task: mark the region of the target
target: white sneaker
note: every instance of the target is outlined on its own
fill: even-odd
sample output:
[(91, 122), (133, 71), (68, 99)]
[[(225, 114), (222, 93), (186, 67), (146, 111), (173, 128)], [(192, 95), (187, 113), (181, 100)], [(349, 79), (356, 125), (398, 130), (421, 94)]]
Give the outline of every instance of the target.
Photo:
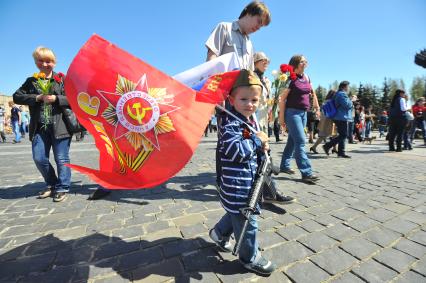
[(229, 238), (228, 240), (224, 239), (218, 235), (214, 228), (209, 231), (209, 235), (213, 242), (224, 252), (232, 252), (232, 246), (230, 242), (229, 243)]

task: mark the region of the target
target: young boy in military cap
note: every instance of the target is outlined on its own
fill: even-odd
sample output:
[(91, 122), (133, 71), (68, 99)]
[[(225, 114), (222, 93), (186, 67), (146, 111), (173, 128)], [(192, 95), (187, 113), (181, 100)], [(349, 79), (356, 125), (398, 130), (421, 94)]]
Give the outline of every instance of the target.
[[(210, 236), (220, 249), (226, 252), (231, 252), (230, 236), (234, 232), (235, 239), (239, 238), (245, 218), (241, 214), (239, 209), (247, 205), (250, 191), (254, 182), (254, 178), (258, 165), (258, 156), (263, 155), (264, 151), (269, 149), (267, 134), (263, 132), (251, 133), (247, 125), (254, 124), (251, 119), (259, 104), (260, 97), (262, 93), (262, 84), (258, 78), (253, 72), (242, 69), (232, 88), (229, 99), (232, 106), (231, 111), (238, 119), (230, 115), (224, 116), (223, 122), (219, 127), (219, 159), (220, 165), (217, 172), (220, 176), (219, 187), (220, 201), (226, 213), (210, 232)], [(269, 275), (276, 269), (275, 265), (261, 256), (256, 238), (258, 226), (256, 216), (252, 215), (249, 220), (248, 227), (242, 241), (239, 258), (245, 268), (263, 275)]]

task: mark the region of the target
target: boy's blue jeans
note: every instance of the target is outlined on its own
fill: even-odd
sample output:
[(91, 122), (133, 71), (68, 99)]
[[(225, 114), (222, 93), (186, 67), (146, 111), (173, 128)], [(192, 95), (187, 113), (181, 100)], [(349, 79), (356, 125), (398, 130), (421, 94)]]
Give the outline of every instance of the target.
[[(257, 234), (258, 226), (256, 216), (252, 215), (249, 219), (248, 226), (245, 235), (243, 239), (239, 253), (239, 259), (244, 263), (250, 263), (254, 261), (256, 257), (258, 250)], [(214, 228), (218, 235), (228, 240), (233, 232), (234, 233), (235, 239), (239, 239), (244, 222), (245, 218), (240, 214), (234, 214), (227, 212), (219, 221)]]
[(303, 110), (296, 109), (290, 108), (285, 109), (285, 120), (287, 125), (288, 133), (288, 138), (287, 143), (284, 149), (281, 161), (280, 168), (283, 169), (290, 169), (290, 161), (294, 155), (296, 162), (298, 168), (303, 176), (309, 176), (313, 174), (311, 164), (309, 159), (305, 151), (305, 141), (306, 137), (304, 129), (306, 125), (307, 119), (307, 112)]
[[(49, 127), (45, 130), (41, 130), (33, 136), (32, 146), (33, 159), (38, 169), (45, 181), (47, 186), (53, 187), (55, 192), (68, 192), (70, 187), (71, 179), (71, 169), (64, 164), (70, 163), (69, 153), (71, 138), (57, 139), (54, 136), (52, 127)], [(53, 148), (54, 158), (57, 166), (58, 176), (56, 176), (55, 171), (49, 160), (50, 148)]]

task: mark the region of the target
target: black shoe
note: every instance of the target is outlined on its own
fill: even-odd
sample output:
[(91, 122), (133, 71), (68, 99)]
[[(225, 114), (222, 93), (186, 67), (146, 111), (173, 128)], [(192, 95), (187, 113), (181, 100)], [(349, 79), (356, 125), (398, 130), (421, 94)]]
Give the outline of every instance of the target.
[(309, 148), (310, 152), (313, 152), (314, 154), (318, 154), (318, 152), (315, 148), (311, 147), (310, 146), (310, 150)]
[(55, 202), (60, 202), (64, 201), (67, 197), (67, 194), (64, 192), (56, 192), (53, 198), (54, 203)]
[(331, 152), (334, 154), (338, 154), (338, 151), (334, 149), (333, 148)]
[(290, 168), (286, 169), (280, 169), (280, 172), (288, 174), (293, 175), (296, 173), (295, 170), (294, 170)]
[(276, 142), (284, 141), (282, 139), (276, 139)]
[(400, 148), (398, 148), (394, 151), (398, 152), (402, 152), (402, 149)]
[(330, 154), (329, 152), (330, 148), (327, 148), (326, 145), (323, 145), (322, 147), (327, 156), (331, 155)]
[(319, 177), (315, 175), (310, 175), (308, 176), (302, 176), (302, 181), (306, 183), (313, 184), (315, 184), (317, 180), (318, 182), (319, 178)]
[(88, 200), (97, 200), (105, 197), (111, 193), (111, 191), (103, 189), (98, 188), (89, 196)]
[(285, 204), (289, 204), (294, 202), (295, 200), (294, 198), (290, 196), (286, 196), (279, 192), (277, 192), (275, 198), (272, 198), (264, 197), (263, 203), (268, 203)]
[(274, 264), (270, 261), (267, 260), (261, 256), (259, 259), (252, 263), (249, 263), (243, 264), (245, 268), (257, 274), (268, 276), (277, 268), (275, 264)]
[(357, 144), (357, 142), (355, 141), (350, 141), (349, 144)]
[(389, 151), (396, 151), (395, 148), (391, 147), (390, 146)]
[(338, 154), (338, 157), (343, 158), (351, 158), (351, 156), (344, 154)]

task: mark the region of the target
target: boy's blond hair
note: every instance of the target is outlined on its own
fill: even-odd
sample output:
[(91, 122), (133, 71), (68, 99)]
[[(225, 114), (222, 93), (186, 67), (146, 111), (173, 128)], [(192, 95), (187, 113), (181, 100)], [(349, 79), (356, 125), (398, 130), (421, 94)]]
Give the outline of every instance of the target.
[(38, 46), (34, 51), (32, 55), (34, 59), (34, 61), (37, 61), (39, 59), (48, 59), (54, 63), (56, 63), (56, 57), (54, 53), (51, 49), (48, 48), (43, 46)]

